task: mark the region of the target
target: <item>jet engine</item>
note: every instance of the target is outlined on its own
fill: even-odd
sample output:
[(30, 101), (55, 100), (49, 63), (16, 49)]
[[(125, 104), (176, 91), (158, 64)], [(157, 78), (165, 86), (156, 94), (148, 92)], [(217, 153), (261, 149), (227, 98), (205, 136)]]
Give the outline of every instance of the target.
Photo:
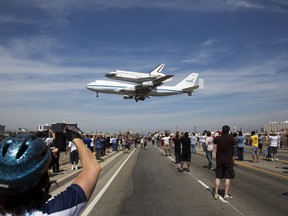
[(125, 95), (123, 95), (123, 99), (133, 99), (133, 96)]

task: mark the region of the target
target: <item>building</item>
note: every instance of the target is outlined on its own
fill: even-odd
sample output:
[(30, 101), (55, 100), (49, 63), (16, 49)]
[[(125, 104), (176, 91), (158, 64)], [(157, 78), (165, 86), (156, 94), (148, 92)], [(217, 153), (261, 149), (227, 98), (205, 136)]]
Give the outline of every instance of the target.
[(285, 130), (287, 130), (288, 128), (288, 120), (281, 122), (271, 122), (267, 123), (264, 127), (264, 131), (267, 132), (272, 132), (270, 131), (279, 132)]
[(37, 125), (37, 131), (43, 131), (51, 129), (51, 125), (50, 127), (47, 123), (46, 125)]

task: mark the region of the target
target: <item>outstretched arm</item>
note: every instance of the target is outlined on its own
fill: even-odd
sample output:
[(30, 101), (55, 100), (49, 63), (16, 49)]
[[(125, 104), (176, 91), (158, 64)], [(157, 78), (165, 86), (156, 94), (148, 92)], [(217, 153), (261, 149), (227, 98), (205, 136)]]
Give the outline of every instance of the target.
[(95, 157), (92, 153), (86, 146), (82, 140), (80, 135), (72, 131), (66, 129), (65, 131), (65, 135), (67, 139), (72, 141), (76, 146), (78, 151), (82, 167), (83, 168), (79, 175), (74, 179), (73, 183), (78, 185), (82, 188), (85, 193), (87, 200), (89, 200), (93, 192), (96, 185), (101, 168), (98, 162)]
[(50, 129), (49, 130), (49, 134), (51, 135), (51, 139), (52, 137), (54, 141), (55, 139), (55, 133)]

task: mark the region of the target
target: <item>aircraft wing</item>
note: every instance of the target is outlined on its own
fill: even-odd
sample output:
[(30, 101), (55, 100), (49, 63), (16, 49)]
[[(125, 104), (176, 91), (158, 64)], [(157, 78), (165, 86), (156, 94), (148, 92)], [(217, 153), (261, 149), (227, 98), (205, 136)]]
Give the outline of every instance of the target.
[(133, 91), (135, 91), (135, 94), (138, 95), (142, 95), (146, 97), (152, 90), (150, 89), (161, 85), (162, 85), (165, 80), (169, 79), (175, 75), (166, 75), (163, 77), (155, 79), (152, 81), (142, 82), (144, 83), (136, 85), (133, 87)]

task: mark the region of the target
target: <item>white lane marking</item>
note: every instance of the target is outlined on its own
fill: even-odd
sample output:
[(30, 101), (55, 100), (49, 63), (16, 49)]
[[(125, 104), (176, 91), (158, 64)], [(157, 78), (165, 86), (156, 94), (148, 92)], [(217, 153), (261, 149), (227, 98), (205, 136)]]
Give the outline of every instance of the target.
[[(225, 203), (226, 203), (232, 208), (240, 214), (240, 215), (245, 216), (242, 212), (241, 212), (235, 207), (221, 196), (219, 196), (219, 200), (220, 200)], [(196, 177), (190, 172), (189, 173), (190, 175), (205, 188), (205, 189), (210, 190), (212, 189), (203, 182)], [(163, 152), (162, 150), (155, 146), (155, 148), (161, 151), (162, 152)], [(168, 158), (170, 158), (173, 162), (174, 160), (173, 158), (169, 156)]]
[(88, 205), (84, 211), (81, 215), (88, 215), (89, 211), (90, 212), (100, 199), (111, 184), (114, 179), (115, 179), (117, 175), (129, 159), (132, 155), (136, 149), (136, 147), (131, 153), (121, 165), (109, 180), (101, 190), (98, 194), (89, 205)]
[(200, 180), (197, 180), (201, 185), (207, 189), (211, 188), (208, 186)]

